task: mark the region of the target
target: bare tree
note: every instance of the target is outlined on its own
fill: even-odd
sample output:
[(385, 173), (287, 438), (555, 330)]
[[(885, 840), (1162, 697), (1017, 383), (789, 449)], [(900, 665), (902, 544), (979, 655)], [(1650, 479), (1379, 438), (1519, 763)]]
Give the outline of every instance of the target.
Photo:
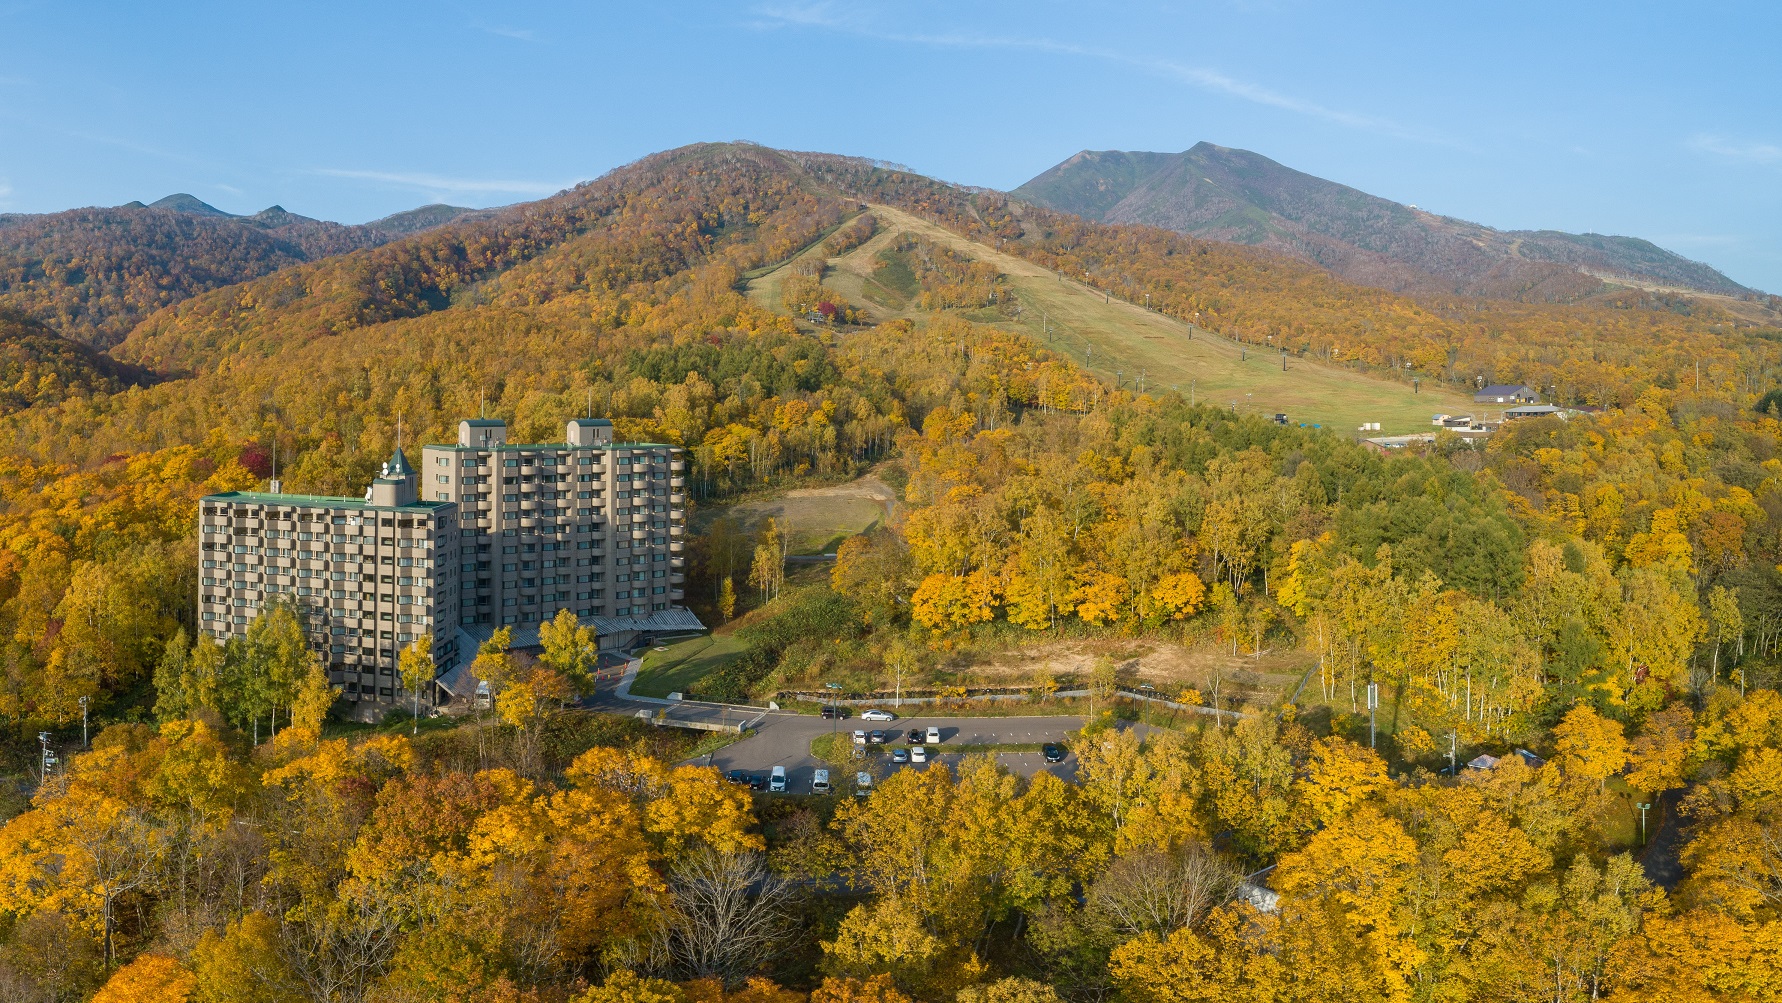
[(361, 1003), (393, 955), (400, 929), (401, 913), (394, 903), (382, 896), (357, 896), (326, 907), (305, 909), (300, 919), (287, 914), (283, 923), (282, 952), (284, 959), (301, 984), (303, 994), (319, 1003)]
[(791, 885), (771, 873), (762, 854), (754, 852), (728, 853), (707, 848), (696, 851), (673, 868), (670, 880), (674, 911), (663, 931), (665, 952), (675, 970), (691, 978), (715, 977), (734, 983), (778, 953), (793, 920)]
[(1112, 929), (1127, 936), (1148, 932), (1164, 934), (1196, 924), (1211, 910), (1230, 899), (1241, 876), (1235, 867), (1204, 843), (1192, 842), (1170, 851), (1147, 847), (1121, 854), (1089, 890), (1087, 904), (1089, 911)]

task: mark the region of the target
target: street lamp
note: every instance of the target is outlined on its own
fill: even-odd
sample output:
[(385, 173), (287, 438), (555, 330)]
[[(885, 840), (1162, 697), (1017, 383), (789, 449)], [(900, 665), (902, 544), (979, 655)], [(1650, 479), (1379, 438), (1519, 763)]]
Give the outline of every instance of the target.
[(1647, 811), (1653, 807), (1650, 803), (1639, 803), (1636, 805), (1640, 812), (1641, 844), (1645, 845), (1647, 841), (1646, 828), (1646, 823)]
[(1367, 704), (1370, 714), (1370, 749), (1375, 748), (1376, 728), (1376, 713), (1378, 705), (1378, 683), (1370, 682), (1367, 688)]
[(89, 697), (85, 695), (81, 695), (78, 700), (82, 713), (83, 740), (82, 745), (83, 749), (88, 748), (90, 744), (88, 738), (88, 711)]

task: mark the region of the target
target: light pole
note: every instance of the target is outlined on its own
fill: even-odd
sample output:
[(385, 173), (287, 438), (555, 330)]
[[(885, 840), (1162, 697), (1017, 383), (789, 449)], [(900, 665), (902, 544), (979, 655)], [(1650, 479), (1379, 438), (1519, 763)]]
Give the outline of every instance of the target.
[(1378, 705), (1378, 686), (1376, 682), (1369, 682), (1367, 690), (1367, 699), (1370, 716), (1370, 749), (1375, 748), (1376, 730), (1376, 712)]
[(89, 697), (84, 695), (78, 698), (82, 713), (83, 740), (82, 745), (83, 749), (88, 748), (90, 744), (88, 738), (88, 711)]
[(41, 748), (40, 761), (40, 783), (47, 783), (48, 772), (51, 755), (49, 745), (50, 733), (46, 731), (40, 731), (38, 736)]
[(1640, 812), (1641, 844), (1645, 845), (1647, 841), (1646, 826), (1647, 811), (1653, 806), (1649, 803), (1638, 803), (1637, 806)]

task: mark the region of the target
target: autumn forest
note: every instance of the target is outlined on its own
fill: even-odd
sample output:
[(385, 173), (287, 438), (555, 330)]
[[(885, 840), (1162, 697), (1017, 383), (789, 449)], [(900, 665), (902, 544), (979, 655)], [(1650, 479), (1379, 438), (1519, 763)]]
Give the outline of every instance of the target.
[[(312, 230), (243, 235), (150, 210), (0, 226), (0, 1001), (268, 1003), (1187, 1003), (1191, 1001), (1753, 1001), (1782, 999), (1782, 330), (1706, 299), (1626, 288), (1565, 303), (1405, 294), (1352, 285), (1297, 259), (1140, 226), (1107, 226), (851, 158), (726, 143), (660, 153), (551, 198), (404, 236)], [(839, 681), (863, 695), (913, 680), (976, 714), (974, 664), (1042, 645), (1167, 645), (1241, 661), (1288, 653), (1297, 676), (1278, 692), (1226, 680), (1144, 695), (1130, 660), (1107, 653), (1080, 672), (1039, 670), (994, 694), (1031, 714), (1073, 716), (1074, 777), (1013, 771), (987, 747), (931, 769), (892, 771), (859, 797), (753, 793), (708, 767), (712, 738), (574, 706), (594, 686), (573, 618), (546, 626), (538, 653), (485, 643), (473, 670), (493, 687), (489, 707), (454, 716), (352, 722), (289, 609), (269, 610), (246, 639), (219, 646), (197, 630), (196, 498), (281, 479), (287, 491), (358, 495), (396, 441), (452, 441), (460, 417), (502, 416), (518, 442), (556, 441), (565, 419), (610, 415), (619, 439), (683, 445), (694, 514), (687, 603), (736, 653), (687, 686), (690, 698), (760, 705)], [(1479, 379), (1527, 383), (1570, 413), (1510, 422), (1481, 443), (1443, 433), (1424, 449), (1372, 450), (1348, 436), (1101, 380), (1017, 326), (1021, 298), (990, 263), (882, 226), (873, 208), (895, 208), (1097, 291), (1316, 366), (1470, 391)], [(746, 517), (750, 504), (869, 478), (895, 493), (894, 514), (802, 563), (788, 562), (783, 526)], [(825, 261), (864, 248), (905, 310), (846, 301)]]

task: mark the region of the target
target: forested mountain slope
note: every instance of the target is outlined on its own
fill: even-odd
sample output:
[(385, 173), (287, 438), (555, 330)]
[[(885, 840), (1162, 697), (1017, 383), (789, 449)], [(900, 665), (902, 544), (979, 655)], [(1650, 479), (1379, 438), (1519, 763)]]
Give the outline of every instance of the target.
[(284, 267), (371, 247), (464, 217), (486, 217), (490, 211), (431, 205), (363, 225), (345, 225), (303, 217), (275, 206), (249, 216), (229, 215), (189, 195), (172, 195), (146, 206), (138, 202), (115, 208), (88, 208), (44, 215), (0, 214), (0, 306), (34, 317), (68, 337), (104, 349), (120, 341), (142, 318), (162, 307), (206, 291), (263, 276)]
[(1708, 266), (1679, 256), (1638, 238), (1552, 231), (1502, 231), (1404, 205), (1290, 169), (1259, 154), (1202, 143), (1178, 155), (1084, 150), (1014, 190), (1014, 197), (1100, 222), (1148, 224), (1211, 239), (1270, 248), (1319, 264), (1350, 281), (1401, 291), (1489, 296), (1534, 302), (1575, 300), (1602, 291), (1605, 279), (1734, 296), (1753, 293)]
[[(1782, 426), (1743, 382), (1774, 367), (1768, 332), (1638, 299), (1601, 309), (1425, 301), (1349, 286), (1306, 264), (1145, 227), (1107, 227), (844, 158), (725, 144), (662, 153), (551, 199), (205, 293), (152, 314), (119, 351), (176, 375), (155, 387), (45, 398), (0, 422), (0, 751), (25, 778), (47, 730), (67, 769), (9, 805), (0, 832), (0, 982), (23, 999), (181, 998), (370, 1003), (1049, 1003), (1386, 1000), (1761, 1000), (1778, 975), (1782, 778)], [(968, 650), (1074, 637), (1109, 654), (1079, 681), (1035, 664), (1029, 698), (1050, 711), (1064, 681), (1088, 683), (1073, 783), (1046, 772), (1022, 778), (985, 755), (881, 775), (869, 797), (751, 796), (646, 723), (560, 707), (587, 677), (587, 638), (569, 623), (536, 661), (493, 648), (477, 656), (495, 708), (467, 721), (324, 733), (333, 692), (293, 613), (270, 604), (244, 643), (193, 638), (196, 497), (264, 482), (274, 447), (290, 488), (355, 493), (404, 430), (431, 441), (483, 407), (523, 440), (551, 437), (589, 407), (614, 417), (618, 434), (687, 445), (690, 492), (704, 505), (874, 466), (902, 495), (898, 520), (842, 545), (830, 575), (790, 588), (774, 538), (721, 519), (691, 550), (689, 596), (758, 595), (740, 655), (698, 691), (735, 697), (823, 679), (871, 692), (905, 671), (932, 670), (964, 693)], [(975, 248), (994, 248), (1047, 274), (1229, 332), (1383, 374), (1435, 344), (1462, 358), (1620, 378), (1610, 413), (1516, 423), (1480, 451), (1458, 442), (1381, 456), (1344, 437), (1106, 384), (1002, 321), (1007, 289)], [(1168, 694), (1206, 709), (1123, 730), (1108, 707), (1133, 646), (1156, 638), (1252, 657), (1282, 645), (1316, 660), (1297, 704), (1235, 708), (1219, 689)], [(906, 215), (867, 275), (900, 316), (865, 325), (819, 265), (870, 246), (875, 212)], [(1653, 805), (1680, 853), (1669, 871), (1644, 867), (1635, 805)], [(1237, 881), (1266, 870), (1273, 912), (1258, 912)], [(771, 298), (744, 290), (794, 256)], [(1504, 754), (1494, 770), (1464, 768), (1478, 753)], [(1362, 701), (1379, 686), (1378, 735)]]

